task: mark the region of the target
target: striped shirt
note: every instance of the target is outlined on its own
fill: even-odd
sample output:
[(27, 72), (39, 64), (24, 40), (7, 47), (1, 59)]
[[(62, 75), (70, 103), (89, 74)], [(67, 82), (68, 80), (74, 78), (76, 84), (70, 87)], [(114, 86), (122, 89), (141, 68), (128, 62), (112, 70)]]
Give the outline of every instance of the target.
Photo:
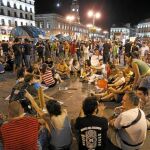
[(45, 73), (45, 74), (42, 75), (42, 79), (46, 86), (49, 86), (54, 84), (55, 82), (54, 77), (53, 79), (52, 71), (51, 70), (47, 70)]
[(0, 139), (2, 139), (3, 147), (4, 145), (4, 150), (38, 150), (37, 142), (38, 140), (38, 130), (39, 126), (38, 121), (36, 118), (30, 117), (22, 117), (22, 118), (11, 120), (11, 121), (7, 123), (2, 125), (0, 129)]

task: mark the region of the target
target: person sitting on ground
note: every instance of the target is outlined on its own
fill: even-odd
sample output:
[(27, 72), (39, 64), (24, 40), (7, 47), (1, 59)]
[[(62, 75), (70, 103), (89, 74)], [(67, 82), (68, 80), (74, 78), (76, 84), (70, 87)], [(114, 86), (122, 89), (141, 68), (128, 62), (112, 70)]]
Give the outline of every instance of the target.
[(94, 67), (98, 67), (99, 65), (99, 59), (100, 61), (103, 57), (100, 55), (99, 50), (96, 49), (94, 53), (91, 58), (91, 66)]
[(96, 97), (87, 97), (84, 101), (82, 107), (82, 109), (80, 113), (78, 118), (76, 119), (75, 128), (77, 132), (78, 145), (79, 149), (80, 150), (85, 150), (89, 149), (94, 150), (105, 149), (105, 148), (107, 144), (107, 139), (108, 121), (103, 116), (104, 105), (99, 105), (98, 100), (97, 102)]
[(92, 76), (88, 77), (88, 82), (91, 83), (92, 83), (100, 79), (104, 79), (107, 78), (107, 73), (106, 66), (107, 65), (103, 64), (103, 60), (101, 60), (103, 59), (99, 60), (99, 66), (93, 68), (92, 66), (91, 69), (92, 67), (91, 75)]
[(33, 109), (30, 106), (30, 104), (28, 100), (26, 99), (25, 98), (23, 94), (23, 90), (27, 89), (30, 93), (32, 95), (35, 97), (37, 97), (38, 93), (34, 86), (34, 75), (32, 74), (28, 74), (23, 77), (25, 78), (20, 78), (19, 82), (12, 88), (11, 94), (9, 100), (9, 102), (15, 101), (19, 101), (24, 109), (24, 111), (30, 114), (34, 113)]
[(122, 106), (120, 110), (121, 113), (119, 115), (117, 114), (116, 118), (111, 119), (109, 122), (110, 127), (114, 127), (109, 129), (108, 135), (112, 143), (123, 150), (131, 150), (140, 149), (142, 146), (146, 138), (147, 129), (147, 125), (145, 115), (143, 111), (139, 108), (139, 104), (140, 100), (139, 99), (134, 92), (127, 92), (124, 96)]
[[(125, 77), (125, 83), (123, 85), (116, 89), (117, 88), (110, 87), (108, 88), (107, 93), (108, 94), (104, 95), (101, 97), (100, 98), (101, 101), (109, 101), (114, 100), (118, 103), (121, 103), (122, 101), (122, 99), (126, 91), (131, 91), (132, 89), (133, 80), (134, 80), (133, 76), (129, 76)], [(109, 90), (109, 95), (108, 93)]]
[(61, 105), (60, 104), (57, 100), (50, 100), (46, 102), (47, 103), (43, 105), (45, 106), (46, 104), (46, 109), (48, 113), (46, 114), (41, 110), (35, 102), (32, 96), (26, 91), (25, 95), (30, 101), (32, 105), (41, 117), (45, 120), (48, 125), (48, 129), (50, 132), (50, 138), (51, 136), (49, 143), (50, 141), (50, 149), (53, 150), (69, 150), (71, 145), (72, 139), (71, 129), (70, 122), (68, 118), (67, 111), (66, 109), (62, 109)]
[(125, 83), (125, 73), (123, 71), (119, 71), (117, 79), (116, 77), (115, 80), (111, 83), (113, 84), (108, 84), (108, 87), (118, 87)]
[(45, 62), (42, 66), (41, 72), (42, 74), (42, 83), (44, 83), (47, 87), (51, 88), (49, 87), (54, 87), (57, 83), (57, 81), (53, 76), (52, 72), (46, 63)]
[(63, 60), (59, 60), (61, 61), (57, 64), (56, 68), (56, 72), (60, 75), (62, 79), (70, 78), (70, 72), (69, 68), (66, 63), (65, 60), (61, 59)]
[(2, 139), (2, 142), (4, 150), (21, 150), (25, 149), (30, 150), (38, 150), (38, 132), (39, 124), (37, 119), (29, 116), (26, 116), (22, 107), (19, 102), (15, 101), (10, 103), (9, 102), (8, 110), (9, 108), (8, 114), (9, 118), (8, 122), (4, 123), (0, 128), (0, 139)]
[(8, 54), (6, 58), (6, 61), (4, 65), (5, 67), (5, 71), (13, 71), (14, 62), (13, 58), (14, 57)]
[(81, 69), (81, 73), (80, 78), (84, 80), (82, 81), (87, 80), (91, 73), (91, 64), (89, 60), (86, 60), (82, 68)]
[(148, 89), (144, 87), (139, 87), (136, 91), (136, 93), (140, 100), (140, 107), (144, 112), (146, 116), (147, 122), (147, 128), (150, 129), (150, 98), (148, 94)]
[(71, 66), (71, 70), (72, 74), (76, 76), (80, 74), (80, 65), (78, 61), (79, 60), (73, 60), (73, 62)]

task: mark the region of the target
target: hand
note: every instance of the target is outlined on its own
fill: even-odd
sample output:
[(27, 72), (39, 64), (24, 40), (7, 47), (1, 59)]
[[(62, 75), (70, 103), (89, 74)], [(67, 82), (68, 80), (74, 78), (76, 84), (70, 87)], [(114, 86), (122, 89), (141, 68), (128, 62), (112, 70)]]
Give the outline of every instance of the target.
[(103, 103), (100, 103), (98, 107), (99, 109), (99, 111), (104, 111), (106, 107)]
[(113, 119), (109, 121), (109, 125), (113, 127), (114, 127), (114, 125), (115, 119)]
[(122, 106), (118, 107), (117, 106), (114, 110), (115, 113), (119, 115), (121, 113), (124, 111), (124, 107)]
[(81, 108), (79, 115), (79, 117), (84, 117), (85, 116), (84, 113), (83, 109)]

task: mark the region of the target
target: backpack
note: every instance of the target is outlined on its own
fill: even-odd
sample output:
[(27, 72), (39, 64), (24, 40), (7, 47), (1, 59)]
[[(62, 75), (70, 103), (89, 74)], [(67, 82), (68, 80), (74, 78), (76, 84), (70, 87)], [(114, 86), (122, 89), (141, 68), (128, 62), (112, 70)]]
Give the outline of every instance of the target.
[(18, 82), (12, 89), (12, 90), (10, 98), (10, 102), (20, 100), (24, 98), (24, 96), (22, 96), (20, 92), (24, 85), (24, 82)]

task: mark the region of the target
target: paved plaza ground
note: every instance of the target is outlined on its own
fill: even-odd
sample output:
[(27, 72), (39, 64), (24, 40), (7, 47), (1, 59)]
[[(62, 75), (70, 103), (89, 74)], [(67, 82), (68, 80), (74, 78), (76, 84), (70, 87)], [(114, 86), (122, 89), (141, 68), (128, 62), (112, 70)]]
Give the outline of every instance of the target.
[[(60, 86), (62, 87), (62, 85), (58, 85), (52, 89), (49, 89), (45, 91), (46, 94), (55, 98), (63, 102), (64, 102), (64, 106), (68, 111), (68, 112), (70, 119), (75, 119), (78, 115), (80, 111), (82, 103), (82, 102), (87, 95), (88, 95), (89, 89), (88, 84), (86, 83), (81, 83), (78, 78), (72, 78), (71, 80), (67, 80), (64, 84), (63, 82), (63, 86), (66, 86), (72, 88), (72, 90), (59, 90)], [(3, 74), (0, 74), (0, 113), (4, 113), (7, 114), (7, 111), (8, 101), (4, 100), (10, 93), (12, 88), (14, 84), (15, 86), (15, 75), (12, 73), (7, 73)], [(105, 115), (108, 117), (113, 114), (113, 108), (118, 105), (114, 104), (116, 103), (113, 103), (108, 102), (104, 104), (107, 106)], [(143, 147), (142, 150), (150, 150), (150, 131), (147, 135), (147, 138)], [(77, 150), (77, 146), (75, 138), (74, 139), (73, 146), (73, 150)], [(90, 88), (92, 88), (91, 86)]]

